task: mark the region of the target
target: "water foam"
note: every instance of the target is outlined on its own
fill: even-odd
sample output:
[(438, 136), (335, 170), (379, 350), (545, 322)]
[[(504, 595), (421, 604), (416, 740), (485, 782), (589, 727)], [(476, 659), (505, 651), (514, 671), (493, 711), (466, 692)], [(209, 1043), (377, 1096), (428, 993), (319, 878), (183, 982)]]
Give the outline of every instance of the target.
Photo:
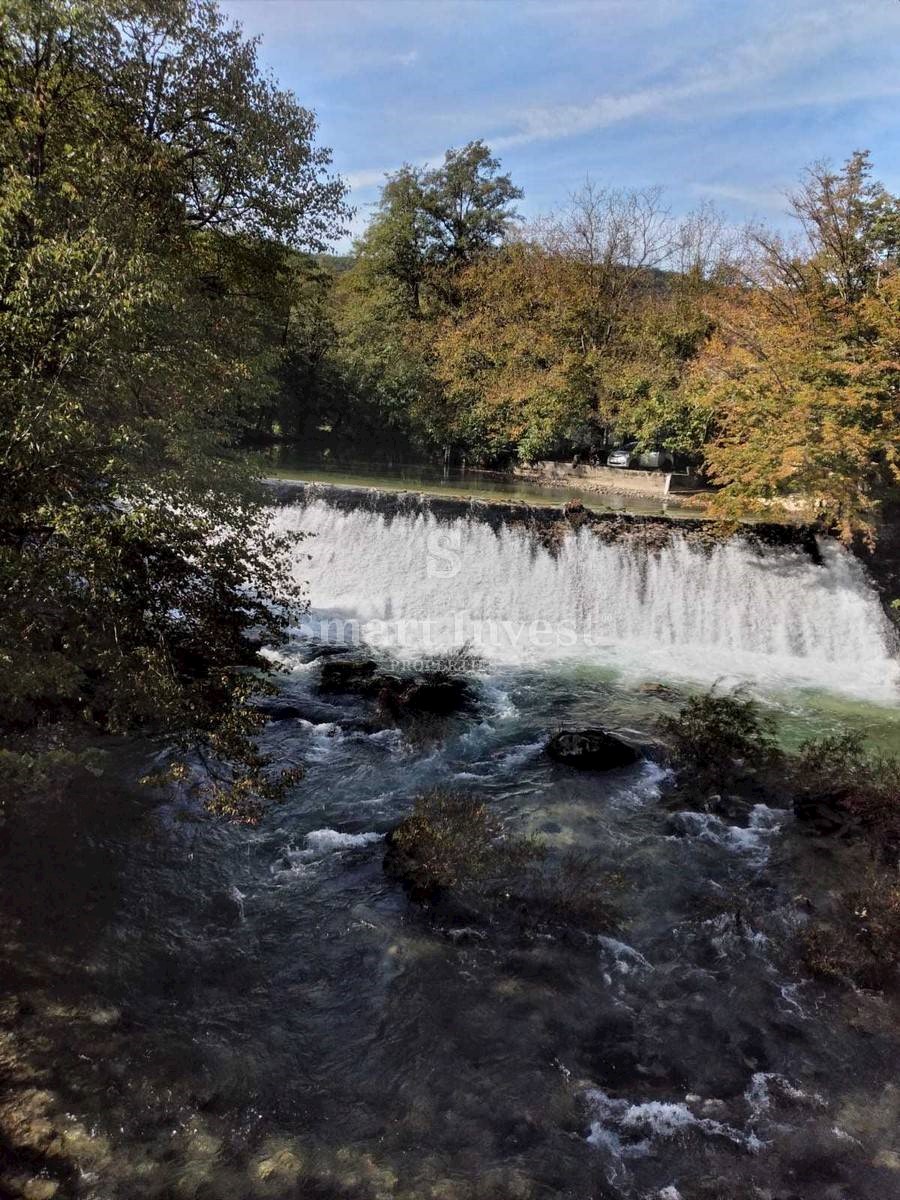
[(593, 1118), (587, 1139), (590, 1144), (607, 1152), (619, 1166), (628, 1158), (642, 1157), (649, 1153), (654, 1141), (671, 1139), (689, 1132), (725, 1140), (741, 1147), (751, 1153), (757, 1153), (763, 1145), (754, 1131), (745, 1131), (708, 1117), (697, 1116), (685, 1102), (656, 1100), (636, 1103), (624, 1098), (613, 1098), (601, 1089), (590, 1089), (585, 1096)]
[(668, 545), (655, 552), (625, 542), (605, 543), (587, 528), (565, 536), (555, 554), (535, 545), (524, 531), (461, 518), (444, 524), (425, 508), (390, 518), (368, 508), (342, 511), (319, 500), (276, 510), (280, 527), (314, 533), (297, 559), (296, 577), (308, 582), (313, 606), (304, 630), (330, 640), (362, 640), (413, 657), (471, 642), (475, 651), (494, 663), (537, 664), (567, 658), (610, 665), (646, 676), (679, 676), (701, 680), (754, 678), (767, 686), (810, 685), (876, 700), (895, 701), (900, 672), (891, 651), (887, 620), (859, 562), (836, 544), (823, 540), (821, 566), (796, 547), (759, 549), (738, 538), (705, 550), (675, 531)]
[(373, 831), (368, 831), (356, 834), (341, 832), (328, 827), (311, 831), (305, 835), (303, 848), (290, 844), (281, 851), (277, 863), (272, 867), (273, 874), (302, 874), (316, 862), (329, 855), (346, 851), (361, 849), (381, 840), (383, 835)]

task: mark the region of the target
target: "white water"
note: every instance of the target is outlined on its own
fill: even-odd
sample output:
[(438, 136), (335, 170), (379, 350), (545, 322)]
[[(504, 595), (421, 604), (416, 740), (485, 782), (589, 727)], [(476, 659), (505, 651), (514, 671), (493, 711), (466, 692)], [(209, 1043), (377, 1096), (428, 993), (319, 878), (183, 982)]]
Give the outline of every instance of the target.
[(605, 544), (587, 528), (567, 536), (556, 556), (534, 544), (526, 532), (504, 527), (498, 534), (480, 520), (438, 521), (428, 510), (390, 519), (366, 507), (345, 513), (320, 500), (279, 510), (276, 520), (284, 528), (306, 530), (316, 537), (303, 543), (296, 571), (307, 582), (313, 608), (303, 628), (330, 641), (362, 641), (412, 658), (468, 643), (487, 660), (528, 665), (565, 658), (608, 666), (645, 676), (754, 681), (766, 687), (807, 685), (883, 702), (896, 702), (900, 673), (891, 652), (888, 623), (858, 561), (837, 545), (822, 542), (823, 566), (815, 565), (801, 549), (757, 549), (735, 539), (706, 552), (675, 532), (670, 545), (654, 553), (626, 543)]

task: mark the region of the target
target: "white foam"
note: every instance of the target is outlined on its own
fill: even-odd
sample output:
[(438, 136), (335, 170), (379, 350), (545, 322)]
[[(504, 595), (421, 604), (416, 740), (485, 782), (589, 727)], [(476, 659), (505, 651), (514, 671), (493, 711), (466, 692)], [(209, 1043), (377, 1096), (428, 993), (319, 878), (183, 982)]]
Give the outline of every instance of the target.
[(308, 851), (322, 853), (362, 847), (382, 839), (382, 835), (375, 832), (365, 832), (357, 834), (344, 833), (328, 828), (324, 828), (307, 833), (305, 838)]
[(761, 861), (767, 857), (769, 839), (780, 829), (783, 814), (763, 804), (758, 804), (753, 807), (746, 827), (728, 824), (714, 814), (687, 810), (674, 814), (673, 821), (682, 835), (742, 853)]
[(316, 533), (311, 555), (297, 556), (297, 577), (308, 583), (314, 606), (303, 628), (325, 640), (353, 640), (352, 621), (356, 637), (413, 658), (470, 643), (474, 652), (492, 662), (539, 663), (566, 658), (615, 666), (644, 676), (661, 672), (705, 681), (726, 678), (756, 680), (764, 686), (812, 685), (888, 702), (896, 701), (900, 669), (890, 650), (888, 622), (858, 560), (835, 543), (823, 539), (821, 566), (797, 548), (758, 550), (736, 538), (707, 550), (692, 544), (678, 531), (660, 551), (649, 552), (626, 542), (606, 543), (586, 528), (565, 537), (555, 554), (535, 546), (526, 533), (505, 527), (495, 533), (485, 522), (463, 519), (442, 524), (427, 510), (388, 519), (366, 507), (344, 513), (320, 500), (276, 511), (279, 527)]
[(683, 1101), (652, 1101), (634, 1103), (624, 1098), (613, 1098), (600, 1089), (590, 1089), (585, 1098), (596, 1116), (587, 1139), (589, 1143), (603, 1149), (619, 1160), (646, 1155), (654, 1140), (670, 1139), (689, 1131), (712, 1137), (723, 1138), (753, 1153), (758, 1152), (762, 1144), (754, 1131), (744, 1131), (710, 1118), (697, 1116)]
[(805, 1101), (815, 1104), (822, 1104), (821, 1097), (815, 1094), (810, 1096), (801, 1089), (791, 1084), (789, 1080), (782, 1075), (774, 1072), (759, 1072), (754, 1074), (744, 1094), (744, 1098), (754, 1119), (770, 1109), (772, 1102), (772, 1093), (775, 1092), (777, 1097), (795, 1102)]
[(372, 831), (357, 834), (343, 833), (328, 827), (311, 831), (305, 835), (303, 848), (299, 848), (292, 844), (284, 848), (272, 870), (273, 874), (302, 874), (311, 869), (316, 862), (331, 854), (363, 848), (383, 839), (383, 835)]
[(600, 935), (597, 940), (601, 947), (609, 953), (613, 959), (614, 969), (621, 974), (629, 974), (636, 970), (642, 970), (653, 971), (653, 965), (638, 950), (623, 942), (608, 936)]

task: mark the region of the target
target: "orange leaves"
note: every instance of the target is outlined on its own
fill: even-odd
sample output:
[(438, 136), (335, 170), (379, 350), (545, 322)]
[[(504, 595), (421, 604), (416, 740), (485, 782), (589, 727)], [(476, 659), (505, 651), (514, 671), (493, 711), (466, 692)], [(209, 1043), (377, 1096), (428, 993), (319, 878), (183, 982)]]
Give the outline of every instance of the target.
[(873, 541), (876, 497), (889, 475), (898, 477), (898, 435), (900, 407), (896, 350), (900, 339), (900, 284), (896, 274), (883, 282), (881, 293), (852, 304), (795, 304), (795, 297), (760, 290), (733, 294), (720, 304), (716, 316), (719, 328), (695, 367), (692, 383), (715, 403), (720, 431), (705, 449), (711, 477), (723, 489), (711, 503), (715, 510), (778, 508), (829, 523), (848, 541), (857, 536)]

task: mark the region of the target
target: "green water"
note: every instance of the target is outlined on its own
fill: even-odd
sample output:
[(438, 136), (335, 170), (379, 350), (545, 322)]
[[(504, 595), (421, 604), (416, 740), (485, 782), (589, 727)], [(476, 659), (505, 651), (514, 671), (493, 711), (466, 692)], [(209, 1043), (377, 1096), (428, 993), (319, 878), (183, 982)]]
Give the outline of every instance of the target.
[(282, 479), (327, 483), (338, 486), (376, 489), (387, 491), (415, 491), (438, 495), (556, 507), (571, 499), (579, 499), (592, 511), (674, 516), (701, 519), (702, 512), (682, 499), (647, 496), (622, 492), (594, 493), (574, 485), (542, 485), (489, 471), (438, 468), (419, 464), (379, 465), (356, 463), (331, 466), (312, 461), (279, 448), (265, 458), (273, 475)]

